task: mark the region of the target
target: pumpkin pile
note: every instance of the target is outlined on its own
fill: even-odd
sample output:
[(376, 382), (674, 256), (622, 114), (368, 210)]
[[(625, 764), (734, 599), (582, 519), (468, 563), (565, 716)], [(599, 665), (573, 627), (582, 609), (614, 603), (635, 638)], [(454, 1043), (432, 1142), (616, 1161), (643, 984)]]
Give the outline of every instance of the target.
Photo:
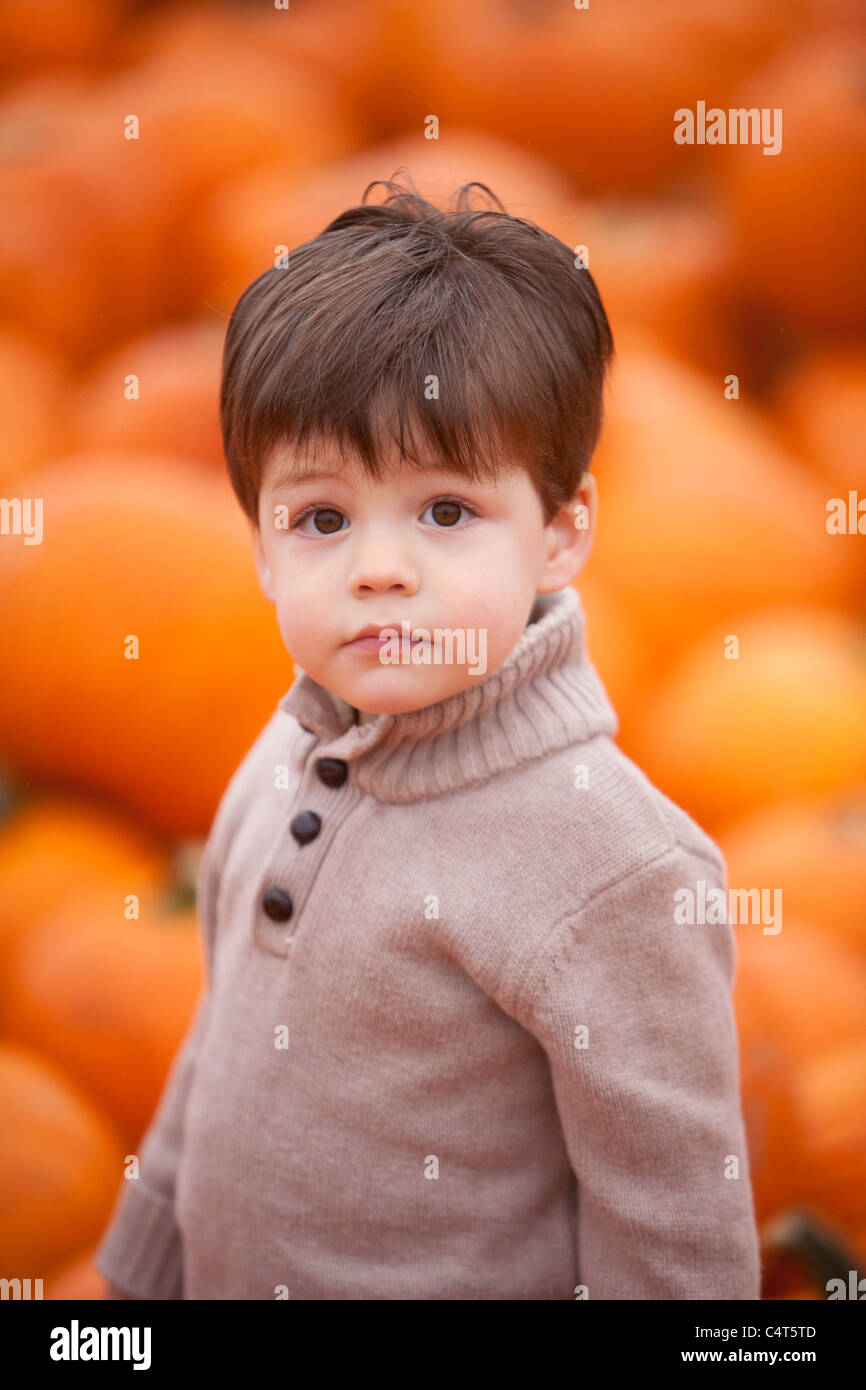
[[(224, 322), (249, 281), (402, 166), (436, 203), (472, 179), (582, 253), (597, 282), (618, 348), (595, 471), (601, 501), (592, 558), (576, 582), (586, 608), (588, 648), (620, 716), (619, 746), (714, 837), (727, 857), (729, 886), (751, 896), (761, 913), (736, 922), (736, 1010), (751, 1177), (764, 1248), (764, 1298), (823, 1298), (828, 1279), (866, 1262), (866, 351), (856, 332), (866, 318), (866, 204), (852, 195), (866, 168), (865, 24), (849, 0), (674, 0), (593, 5), (329, 0), (289, 7), (134, 0), (7, 0), (0, 9), (0, 328), (1, 496), (43, 500), (44, 532), (36, 544), (6, 525), (0, 539), (0, 1274), (44, 1278), (46, 1297), (100, 1298), (104, 1285), (91, 1259), (118, 1192), (125, 1157), (137, 1150), (204, 982), (194, 903), (195, 862), (225, 783), (292, 680), (293, 667), (255, 578), (247, 529), (224, 472), (217, 407)], [(701, 95), (708, 106), (782, 111), (782, 148), (673, 140), (674, 114)]]

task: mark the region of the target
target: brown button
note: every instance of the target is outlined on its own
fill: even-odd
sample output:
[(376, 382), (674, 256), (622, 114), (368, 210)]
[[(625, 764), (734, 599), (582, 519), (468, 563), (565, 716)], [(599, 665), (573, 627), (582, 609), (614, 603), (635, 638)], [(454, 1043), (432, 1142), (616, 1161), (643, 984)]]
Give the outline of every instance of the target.
[(339, 787), (343, 785), (348, 775), (348, 765), (344, 760), (330, 757), (318, 759), (316, 766), (317, 775), (324, 784), (330, 787)]
[(266, 914), (274, 921), (284, 922), (291, 917), (293, 910), (292, 900), (288, 893), (278, 888), (271, 888), (264, 893), (262, 900), (262, 907)]
[(298, 842), (303, 845), (315, 839), (321, 827), (321, 818), (313, 811), (306, 810), (298, 813), (291, 822), (290, 828), (293, 835)]

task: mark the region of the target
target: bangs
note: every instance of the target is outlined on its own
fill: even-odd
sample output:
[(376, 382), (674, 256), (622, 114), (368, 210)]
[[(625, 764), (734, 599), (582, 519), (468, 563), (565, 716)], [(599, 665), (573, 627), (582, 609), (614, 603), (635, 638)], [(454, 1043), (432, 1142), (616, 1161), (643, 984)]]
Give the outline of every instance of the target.
[(399, 459), (421, 471), (440, 468), (476, 482), (493, 482), (543, 448), (551, 417), (541, 389), (534, 400), (524, 379), (515, 382), (502, 352), (495, 361), (468, 332), (429, 343), (421, 348), (411, 327), (412, 305), (404, 306), (405, 322), (391, 322), (385, 345), (382, 332), (360, 331), (323, 342), (305, 333), (292, 334), (287, 345), (250, 384), (249, 409), (238, 440), (240, 454), (262, 462), (254, 471), (259, 486), (264, 464), (275, 448), (286, 447), (313, 459), (323, 446), (347, 463), (359, 463), (373, 480), (382, 481)]
[(547, 521), (571, 496), (595, 446), (601, 422), (601, 384), (613, 341), (588, 270), (575, 271), (570, 248), (537, 227), (489, 209), (443, 214), (419, 198), (393, 198), (386, 205), (362, 205), (341, 215), (316, 238), (291, 252), (287, 267), (267, 270), (244, 291), (231, 319), (224, 349), (221, 412), (226, 453), (234, 489), (249, 515), (255, 517), (265, 461), (282, 446), (313, 460), (323, 446), (380, 482), (399, 461), (422, 471), (436, 468), (479, 482), (494, 482), (517, 466), (527, 467), (541, 496)]

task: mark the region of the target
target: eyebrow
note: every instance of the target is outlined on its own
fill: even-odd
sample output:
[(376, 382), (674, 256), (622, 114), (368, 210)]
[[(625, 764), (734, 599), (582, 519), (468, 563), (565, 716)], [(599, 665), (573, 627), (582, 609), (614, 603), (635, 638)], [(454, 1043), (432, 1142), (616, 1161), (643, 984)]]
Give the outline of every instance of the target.
[[(335, 481), (345, 480), (345, 472), (338, 473), (315, 467), (309, 463), (296, 463), (284, 460), (271, 485), (273, 491), (320, 479)], [(464, 475), (457, 470), (435, 466), (428, 470), (431, 479), (437, 477), (446, 480), (453, 478), (463, 479), (465, 483)]]
[(321, 479), (339, 480), (340, 474), (307, 466), (288, 463), (284, 463), (277, 473), (272, 485), (275, 490), (285, 486), (296, 485), (310, 480)]

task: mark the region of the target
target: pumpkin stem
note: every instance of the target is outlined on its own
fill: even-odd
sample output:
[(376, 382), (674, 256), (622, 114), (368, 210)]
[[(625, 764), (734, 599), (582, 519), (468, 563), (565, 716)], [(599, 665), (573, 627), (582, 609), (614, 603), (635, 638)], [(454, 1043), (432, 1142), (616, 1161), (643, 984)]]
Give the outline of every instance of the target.
[(201, 837), (192, 837), (175, 842), (170, 852), (171, 867), (169, 881), (164, 900), (165, 906), (168, 912), (183, 912), (195, 906), (198, 871), (205, 842)]
[(830, 1279), (847, 1279), (849, 1270), (863, 1268), (864, 1258), (849, 1243), (846, 1235), (808, 1207), (787, 1211), (769, 1222), (762, 1233), (767, 1249), (780, 1256), (790, 1255), (794, 1257), (816, 1286), (824, 1292)]

